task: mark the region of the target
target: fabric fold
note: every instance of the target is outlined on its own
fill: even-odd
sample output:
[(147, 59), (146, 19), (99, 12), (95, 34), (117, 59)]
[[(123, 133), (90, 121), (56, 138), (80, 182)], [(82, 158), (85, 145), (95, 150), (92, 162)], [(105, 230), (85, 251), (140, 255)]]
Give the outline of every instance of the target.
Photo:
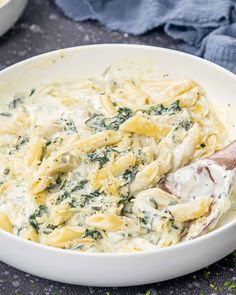
[(235, 43), (236, 28), (232, 25), (236, 20), (236, 0), (124, 0), (54, 0), (66, 16), (76, 21), (92, 20), (96, 20), (111, 30), (117, 30), (136, 35), (143, 34), (152, 29), (163, 26), (165, 33), (177, 40), (181, 40), (186, 43), (185, 50), (199, 55), (226, 67), (227, 68), (236, 72), (234, 64), (236, 59), (229, 61), (230, 57), (235, 58), (236, 51), (234, 41)]

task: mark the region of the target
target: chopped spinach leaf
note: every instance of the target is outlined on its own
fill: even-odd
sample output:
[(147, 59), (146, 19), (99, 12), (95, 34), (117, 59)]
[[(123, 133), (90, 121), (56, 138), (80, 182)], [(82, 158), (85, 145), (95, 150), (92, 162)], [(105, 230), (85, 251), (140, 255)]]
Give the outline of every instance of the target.
[(118, 130), (119, 128), (119, 126), (131, 117), (132, 117), (133, 113), (132, 112), (129, 108), (125, 107), (121, 107), (117, 109), (118, 115), (113, 118), (109, 125), (109, 128), (107, 129)]
[(0, 112), (0, 116), (11, 117), (12, 116), (11, 113), (6, 112), (2, 112), (1, 114)]
[(182, 110), (179, 104), (180, 102), (181, 101), (177, 100), (176, 101), (172, 103), (169, 107), (164, 107), (164, 105), (163, 104), (159, 104), (151, 107), (143, 111), (145, 113), (152, 116), (157, 115), (161, 115), (165, 113), (169, 115), (172, 115)]
[(63, 123), (63, 130), (69, 132), (73, 132), (77, 133), (78, 132), (75, 124), (72, 120), (62, 119), (61, 117), (60, 122)]
[[(56, 204), (58, 204), (60, 203), (71, 196), (71, 193), (73, 193), (83, 188), (84, 188), (85, 184), (88, 183), (88, 180), (85, 179), (78, 182), (78, 183), (73, 186), (71, 186), (71, 183), (66, 181), (63, 183), (60, 189), (64, 188), (64, 191), (57, 197)], [(73, 207), (75, 207), (75, 201), (72, 201), (70, 202)]]
[(4, 175), (8, 175), (10, 171), (10, 169), (9, 168), (5, 168), (3, 172)]
[(80, 181), (79, 180), (78, 184), (71, 189), (71, 192), (74, 192), (79, 190), (83, 188), (84, 188), (85, 184), (89, 183), (87, 182), (89, 181), (85, 179)]
[(82, 208), (85, 207), (86, 203), (87, 205), (93, 197), (89, 194), (83, 194), (82, 196), (81, 194), (80, 201), (80, 205)]
[(179, 228), (176, 224), (174, 224), (173, 220), (172, 222), (172, 228), (176, 230), (180, 229)]
[(25, 137), (23, 137), (19, 136), (18, 139), (18, 140), (15, 146), (15, 150), (19, 150), (20, 149), (22, 145), (27, 144), (25, 143), (29, 142), (29, 138)]
[(132, 111), (128, 108), (124, 107), (120, 107), (117, 111), (118, 115), (112, 118), (106, 118), (101, 114), (93, 114), (86, 122), (85, 120), (85, 124), (96, 131), (111, 130), (118, 130), (120, 125), (127, 120), (133, 115)]
[(139, 149), (139, 150), (135, 152), (136, 157), (139, 159), (142, 164), (146, 164), (144, 163), (147, 162), (147, 154), (146, 153), (141, 150), (143, 149)]
[(179, 127), (183, 128), (187, 131), (191, 128), (191, 124), (188, 120), (184, 120), (179, 123)]
[(155, 213), (154, 215), (152, 215), (148, 212), (146, 211), (141, 212), (143, 213), (143, 216), (138, 218), (141, 226), (147, 229), (147, 230), (151, 230), (154, 217), (155, 217)]
[(105, 154), (101, 152), (100, 153), (96, 151), (96, 152), (88, 154), (87, 155), (88, 159), (91, 161), (95, 162), (95, 161), (99, 162), (99, 164), (100, 168), (108, 162), (109, 162), (109, 159), (106, 154)]
[(128, 168), (127, 171), (126, 169), (122, 175), (122, 177), (125, 181), (125, 185), (130, 183), (133, 182), (134, 178), (135, 179), (137, 173), (137, 169), (129, 170)]
[(69, 203), (71, 207), (76, 208), (78, 205), (79, 207), (79, 200), (75, 198), (72, 198), (70, 202)]
[(32, 88), (30, 93), (29, 96), (30, 97), (35, 93), (36, 89), (34, 88)]
[(56, 200), (56, 204), (62, 203), (61, 202), (69, 197), (70, 197), (70, 192), (66, 191), (63, 191), (65, 192), (61, 192), (63, 193), (59, 195)]
[(92, 206), (91, 209), (96, 211), (100, 211), (101, 209), (101, 207), (99, 206)]
[(142, 216), (144, 217), (139, 217), (140, 224), (141, 222), (143, 225), (147, 225), (149, 222), (149, 217), (147, 216)]
[(19, 227), (16, 225), (14, 225), (15, 230), (17, 231), (17, 235), (19, 235), (21, 231), (23, 228), (24, 227)]
[(177, 100), (171, 104), (167, 111), (169, 115), (175, 114), (177, 112), (181, 111), (180, 102), (181, 101)]
[(94, 190), (96, 191), (86, 194), (82, 194), (80, 198), (80, 206), (83, 207), (88, 203), (94, 198), (98, 197), (101, 193), (99, 190)]
[(104, 116), (101, 114), (96, 114), (96, 113), (92, 115), (89, 119), (85, 121), (85, 124), (89, 127), (95, 130), (96, 131), (100, 131), (107, 130), (108, 128), (106, 124), (106, 120)]
[(30, 215), (29, 219), (29, 223), (36, 231), (37, 232), (39, 231), (40, 227), (40, 225), (37, 220), (38, 217), (40, 217), (44, 216), (42, 215), (47, 213), (47, 207), (43, 205), (41, 205), (37, 208), (39, 209), (36, 209), (34, 213)]
[(109, 159), (108, 155), (113, 152), (119, 153), (118, 152), (118, 151), (114, 149), (107, 147), (106, 148), (98, 150), (92, 153), (87, 154), (87, 158), (92, 162), (99, 162), (99, 165), (101, 169), (108, 161), (109, 163)]
[(8, 105), (9, 108), (12, 109), (16, 109), (19, 105), (23, 103), (22, 98), (18, 97), (16, 98), (14, 98)]
[(95, 190), (95, 191), (88, 194), (89, 195), (92, 197), (97, 197), (102, 193), (98, 190)]
[(167, 111), (167, 107), (166, 109), (163, 104), (159, 104), (155, 106), (152, 106), (148, 109), (143, 111), (149, 115), (160, 115)]
[(92, 230), (86, 229), (85, 234), (84, 232), (84, 237), (90, 237), (95, 240), (101, 239), (102, 238), (102, 234), (97, 230)]
[(47, 226), (43, 232), (45, 234), (49, 234), (56, 228), (58, 227), (53, 225), (54, 224), (50, 224), (48, 225)]
[(44, 205), (39, 205), (38, 212), (39, 216), (43, 216), (41, 215), (45, 212), (47, 212), (47, 207)]
[(47, 140), (46, 142), (46, 146), (48, 146), (53, 142), (51, 140)]

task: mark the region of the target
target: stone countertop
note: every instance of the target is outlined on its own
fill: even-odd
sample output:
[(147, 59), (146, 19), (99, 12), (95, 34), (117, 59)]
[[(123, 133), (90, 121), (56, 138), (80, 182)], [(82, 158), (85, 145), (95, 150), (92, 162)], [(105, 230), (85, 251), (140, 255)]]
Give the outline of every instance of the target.
[[(180, 49), (181, 44), (171, 39), (165, 35), (161, 29), (151, 31), (147, 34), (138, 37), (116, 32), (111, 32), (94, 22), (75, 23), (65, 18), (59, 10), (53, 5), (52, 1), (46, 0), (30, 0), (26, 10), (19, 22), (7, 34), (0, 38), (0, 70), (19, 61), (38, 54), (60, 48), (89, 44), (104, 43), (121, 43), (144, 44), (166, 47), (176, 49)], [(189, 275), (176, 279), (160, 283), (136, 287), (120, 288), (98, 288), (69, 285), (55, 282), (39, 278), (17, 270), (5, 264), (0, 262), (0, 295), (9, 295), (13, 294), (20, 295), (70, 295), (74, 294), (129, 295), (167, 295), (171, 294), (178, 295), (203, 295), (214, 294), (231, 295), (236, 294), (236, 253), (235, 253), (209, 267)]]

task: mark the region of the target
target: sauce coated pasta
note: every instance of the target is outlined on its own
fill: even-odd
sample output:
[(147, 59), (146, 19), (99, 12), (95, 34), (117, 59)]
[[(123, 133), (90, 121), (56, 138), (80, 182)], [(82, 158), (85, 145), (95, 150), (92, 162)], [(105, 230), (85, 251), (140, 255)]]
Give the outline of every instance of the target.
[(181, 199), (159, 188), (158, 183), (165, 175), (201, 158), (207, 157), (223, 146), (225, 129), (205, 97), (203, 90), (192, 81), (184, 80), (131, 80), (117, 81), (88, 80), (72, 84), (51, 84), (41, 89), (33, 89), (27, 93), (17, 93), (15, 97), (8, 101), (0, 113), (0, 228), (28, 240), (51, 246), (79, 251), (100, 252), (123, 252), (148, 250), (172, 245), (180, 242), (188, 221), (195, 220), (207, 214), (213, 201), (211, 197), (205, 197), (192, 203), (182, 203)]

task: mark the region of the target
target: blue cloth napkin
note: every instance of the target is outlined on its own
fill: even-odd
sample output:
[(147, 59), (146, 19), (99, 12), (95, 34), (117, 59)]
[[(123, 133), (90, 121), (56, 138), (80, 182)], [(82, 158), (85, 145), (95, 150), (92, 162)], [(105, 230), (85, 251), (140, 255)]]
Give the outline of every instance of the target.
[(185, 42), (184, 50), (195, 54), (221, 65), (226, 68), (236, 73), (236, 0), (54, 0), (56, 4), (60, 7), (66, 16), (76, 21), (92, 20), (96, 20), (111, 30), (117, 30), (135, 35), (139, 35), (159, 26), (163, 26), (166, 33), (171, 37)]

